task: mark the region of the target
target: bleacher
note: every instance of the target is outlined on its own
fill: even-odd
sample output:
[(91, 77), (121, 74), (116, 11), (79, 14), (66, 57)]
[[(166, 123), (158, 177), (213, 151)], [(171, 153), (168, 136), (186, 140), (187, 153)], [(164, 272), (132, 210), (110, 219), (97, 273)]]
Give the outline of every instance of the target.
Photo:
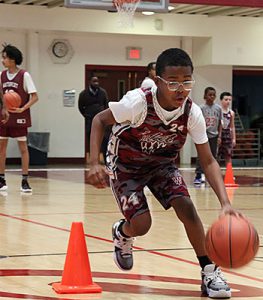
[(245, 128), (241, 119), (237, 111), (235, 111), (235, 117), (236, 139), (236, 146), (233, 151), (232, 162), (234, 166), (247, 166), (252, 167), (261, 165), (260, 156), (260, 128)]

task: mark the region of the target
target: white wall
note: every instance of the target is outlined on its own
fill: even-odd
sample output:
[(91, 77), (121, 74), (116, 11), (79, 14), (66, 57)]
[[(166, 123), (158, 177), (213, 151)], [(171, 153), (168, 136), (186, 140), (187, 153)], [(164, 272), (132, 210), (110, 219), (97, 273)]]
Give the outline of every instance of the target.
[[(25, 60), (23, 66), (30, 72), (37, 86), (40, 100), (32, 109), (33, 123), (31, 131), (51, 131), (51, 136), (49, 157), (84, 157), (84, 121), (78, 111), (77, 104), (77, 96), (84, 87), (84, 64), (119, 65), (135, 65), (146, 66), (149, 61), (155, 60), (158, 54), (166, 48), (182, 46), (192, 55), (195, 67), (194, 75), (196, 80), (196, 85), (192, 93), (192, 98), (198, 103), (202, 102), (204, 88), (209, 85), (214, 86), (219, 94), (225, 90), (231, 91), (232, 83), (232, 65), (247, 66), (263, 66), (263, 38), (263, 22), (262, 18), (248, 18), (214, 17), (167, 14), (160, 14), (156, 16), (146, 17), (137, 12), (134, 22), (134, 28), (124, 30), (117, 27), (117, 15), (103, 11), (58, 8), (50, 9), (39, 7), (0, 4), (0, 43), (8, 42), (15, 45), (24, 52)], [(53, 39), (61, 38), (69, 40), (74, 50), (74, 55), (69, 64), (54, 64), (50, 58), (47, 50)], [(62, 94), (64, 89), (76, 89), (76, 102), (74, 107), (63, 107)], [(127, 46), (137, 46), (143, 49), (141, 61), (127, 61), (125, 50)], [(190, 158), (196, 155), (193, 145), (189, 143), (184, 152), (184, 162), (190, 162)], [(8, 153), (9, 157), (19, 157), (15, 142), (10, 142)], [(153, 24), (156, 17), (163, 19), (163, 30), (157, 30)]]

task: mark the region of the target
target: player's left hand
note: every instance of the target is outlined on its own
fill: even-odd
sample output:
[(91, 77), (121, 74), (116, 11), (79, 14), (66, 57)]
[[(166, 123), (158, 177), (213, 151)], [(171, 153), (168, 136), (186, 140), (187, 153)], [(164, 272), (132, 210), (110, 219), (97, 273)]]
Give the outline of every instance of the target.
[(9, 111), (13, 113), (21, 113), (25, 110), (24, 109), (23, 107), (19, 108), (10, 108)]

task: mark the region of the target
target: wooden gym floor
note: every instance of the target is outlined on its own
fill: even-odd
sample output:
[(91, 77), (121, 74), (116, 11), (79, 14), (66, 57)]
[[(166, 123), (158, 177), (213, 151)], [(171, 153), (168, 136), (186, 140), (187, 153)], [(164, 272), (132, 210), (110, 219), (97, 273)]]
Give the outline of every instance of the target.
[[(122, 272), (115, 265), (112, 258), (111, 226), (113, 222), (121, 217), (119, 210), (111, 194), (110, 189), (98, 190), (85, 183), (87, 169), (57, 169), (30, 170), (30, 182), (33, 188), (33, 194), (20, 194), (20, 170), (9, 169), (6, 174), (8, 193), (2, 192), (0, 196), (0, 299), (38, 299), (43, 300), (70, 299), (145, 300), (178, 299), (187, 300), (206, 299), (200, 292), (200, 270), (194, 253), (187, 239), (182, 225), (176, 217), (172, 210), (164, 211), (150, 193), (147, 193), (153, 219), (153, 226), (147, 235), (136, 239), (134, 253), (134, 269), (129, 272)], [(233, 290), (232, 297), (241, 300), (263, 299), (263, 225), (262, 221), (263, 203), (263, 169), (234, 169), (235, 181), (241, 185), (236, 189), (227, 189), (234, 207), (238, 209), (250, 219), (258, 230), (261, 246), (254, 261), (243, 268), (223, 271)], [(103, 288), (102, 294), (59, 295), (53, 291), (50, 284), (61, 280), (68, 244), (69, 235), (72, 222), (83, 222), (93, 280)], [(194, 169), (184, 169), (182, 172), (188, 185), (190, 193), (206, 229), (218, 217), (219, 203), (209, 186), (194, 187), (192, 183), (194, 176)]]

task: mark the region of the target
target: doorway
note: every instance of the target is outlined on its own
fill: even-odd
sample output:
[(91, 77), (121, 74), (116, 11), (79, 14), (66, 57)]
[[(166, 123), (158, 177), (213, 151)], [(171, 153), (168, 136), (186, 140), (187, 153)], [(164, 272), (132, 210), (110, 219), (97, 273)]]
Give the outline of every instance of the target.
[[(143, 80), (147, 75), (147, 68), (139, 66), (115, 66), (93, 65), (85, 65), (85, 87), (87, 88), (89, 84), (89, 79), (93, 76), (98, 77), (100, 86), (107, 91), (109, 101), (118, 101), (130, 90), (140, 87)], [(86, 163), (88, 160), (88, 145), (85, 133), (85, 143)]]
[(147, 71), (146, 67), (134, 66), (112, 66), (90, 65), (85, 65), (85, 86), (87, 87), (89, 82), (89, 78), (93, 75), (98, 77), (101, 87), (105, 89), (108, 95), (110, 101), (118, 101), (125, 95), (127, 91), (140, 87), (142, 81), (147, 75)]

